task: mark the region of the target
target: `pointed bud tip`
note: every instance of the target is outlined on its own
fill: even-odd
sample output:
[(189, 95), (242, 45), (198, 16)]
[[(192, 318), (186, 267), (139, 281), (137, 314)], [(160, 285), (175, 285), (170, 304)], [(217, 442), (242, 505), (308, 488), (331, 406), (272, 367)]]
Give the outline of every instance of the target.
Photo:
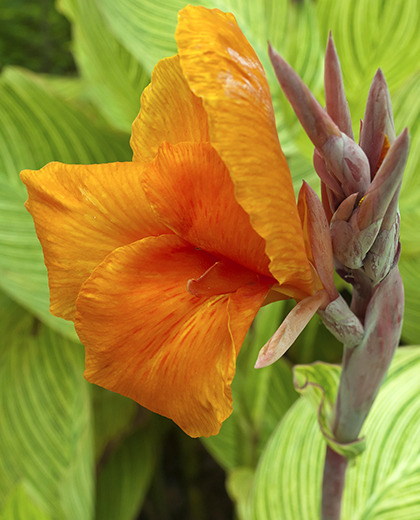
[(337, 55), (336, 48), (332, 34), (332, 32), (330, 29), (328, 36), (327, 42), (326, 53), (327, 54), (331, 52)]
[(393, 150), (397, 150), (399, 153), (408, 152), (409, 143), (410, 139), (408, 128), (404, 128), (404, 129), (398, 137), (397, 137), (392, 146)]
[(385, 77), (381, 68), (378, 68), (376, 72), (374, 77), (382, 80), (385, 81)]
[(258, 357), (257, 361), (255, 363), (254, 368), (256, 369), (260, 369), (265, 367), (269, 364), (264, 363), (263, 358), (264, 357)]
[(277, 54), (278, 54), (274, 47), (272, 45), (269, 39), (268, 41), (268, 50), (270, 58), (271, 58)]
[(270, 339), (260, 350), (256, 361), (254, 365), (255, 369), (265, 368), (265, 367), (269, 366), (279, 359), (282, 356), (273, 356), (272, 348), (270, 348)]
[(371, 90), (375, 89), (386, 90), (388, 89), (387, 83), (384, 75), (381, 68), (378, 68), (376, 72), (372, 81), (371, 88)]
[(277, 75), (280, 73), (284, 73), (287, 69), (291, 69), (291, 67), (282, 57), (271, 44), (271, 42), (268, 42), (268, 51), (270, 59), (274, 67), (277, 74)]

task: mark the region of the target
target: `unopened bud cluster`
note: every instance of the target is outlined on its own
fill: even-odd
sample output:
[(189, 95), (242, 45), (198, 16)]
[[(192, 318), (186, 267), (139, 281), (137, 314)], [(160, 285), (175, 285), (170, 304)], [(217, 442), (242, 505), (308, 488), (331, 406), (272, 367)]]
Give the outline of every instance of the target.
[(359, 143), (354, 142), (350, 113), (345, 95), (339, 61), (331, 36), (327, 46), (325, 69), (326, 110), (322, 108), (296, 73), (271, 47), (270, 57), (282, 88), (294, 109), (302, 125), (315, 147), (314, 166), (321, 180), (322, 207), (329, 225), (329, 233), (336, 272), (354, 286), (350, 308), (341, 296), (330, 300), (329, 304), (318, 311), (325, 325), (344, 345), (342, 372), (336, 405), (332, 420), (332, 429), (338, 442), (355, 442), (382, 381), (399, 341), (404, 305), (403, 287), (397, 264), (400, 252), (398, 198), (408, 151), (408, 133), (405, 129), (396, 139), (389, 93), (383, 74), (379, 69), (372, 82), (361, 127)]
[(355, 270), (362, 270), (374, 287), (386, 276), (399, 259), (399, 228), (398, 199), (402, 176), (408, 152), (408, 135), (406, 130), (396, 139), (389, 93), (382, 71), (378, 70), (372, 83), (361, 128), (359, 144), (354, 141), (349, 110), (345, 95), (339, 62), (331, 37), (327, 45), (325, 73), (326, 111), (322, 108), (292, 68), (271, 48), (270, 55), (278, 78), (283, 89), (308, 135), (315, 146), (314, 165), (322, 183), (322, 203), (330, 225), (334, 255), (337, 271), (351, 283)]

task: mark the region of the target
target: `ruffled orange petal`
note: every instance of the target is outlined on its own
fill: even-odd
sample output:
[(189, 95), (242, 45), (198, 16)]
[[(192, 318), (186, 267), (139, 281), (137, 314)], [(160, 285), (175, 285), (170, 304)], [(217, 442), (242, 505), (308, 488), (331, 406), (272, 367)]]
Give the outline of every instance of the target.
[(254, 51), (240, 30), (232, 14), (200, 7), (187, 6), (179, 14), (179, 22), (176, 35), (182, 69), (192, 91), (202, 99), (208, 116), (211, 142), (227, 166), (235, 186), (235, 197), (250, 216), (253, 228), (266, 240), (266, 251), (271, 261), (270, 268), (271, 272), (290, 295), (300, 298), (313, 292), (313, 275), (307, 258), (289, 170), (278, 141), (270, 92), (263, 68)]
[(75, 311), (75, 301), (81, 285), (88, 277), (94, 268), (114, 249), (147, 236), (168, 232), (167, 228), (159, 222), (144, 195), (140, 180), (143, 166), (135, 163), (117, 163), (98, 165), (67, 165), (59, 163), (51, 163), (38, 171), (25, 170), (20, 175), (27, 188), (29, 197), (26, 206), (34, 220), (37, 233), (43, 248), (45, 261), (48, 270), (52, 313), (63, 318), (72, 319)]
[(249, 217), (235, 199), (232, 181), (226, 168), (215, 150), (207, 143), (181, 143), (177, 145), (165, 144), (161, 146), (157, 158), (150, 167), (146, 168), (143, 177), (144, 190), (149, 200), (165, 224), (177, 234), (195, 246), (217, 256), (223, 256), (252, 270), (271, 276), (268, 268), (269, 260), (265, 253), (265, 242), (252, 228)]
[(156, 66), (152, 74), (151, 83), (143, 92), (141, 100), (141, 110), (134, 122), (132, 128), (131, 146), (133, 150), (133, 161), (147, 161), (155, 158), (159, 145), (163, 142), (176, 143), (186, 141), (196, 142), (209, 141), (207, 117), (202, 105), (202, 100), (192, 93), (183, 75), (179, 62), (179, 56), (174, 56), (160, 61)]
[(172, 419), (191, 436), (208, 436), (218, 433), (222, 421), (228, 417), (232, 409), (230, 385), (235, 371), (235, 360), (247, 330), (268, 290), (268, 286), (263, 284), (248, 285), (232, 293), (207, 298), (194, 296), (186, 290), (187, 280), (197, 278), (213, 264), (214, 258), (173, 235), (147, 238), (114, 251), (96, 269), (82, 287), (77, 303), (76, 329), (86, 348), (86, 377), (89, 381), (132, 398), (149, 409)]

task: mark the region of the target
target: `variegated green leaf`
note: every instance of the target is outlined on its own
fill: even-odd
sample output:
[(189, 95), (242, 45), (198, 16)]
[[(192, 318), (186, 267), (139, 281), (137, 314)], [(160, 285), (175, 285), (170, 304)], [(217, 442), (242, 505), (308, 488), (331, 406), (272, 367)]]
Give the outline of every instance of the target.
[(19, 178), (20, 170), (26, 168), (38, 168), (55, 159), (70, 163), (87, 163), (126, 160), (131, 157), (127, 137), (96, 125), (81, 111), (69, 105), (60, 97), (56, 96), (32, 75), (21, 70), (9, 69), (0, 79), (0, 273), (0, 287), (45, 322), (67, 335), (75, 338), (72, 325), (51, 316), (48, 309), (49, 299), (46, 272), (40, 245), (36, 238), (32, 220), (23, 205), (27, 195)]
[(81, 74), (86, 85), (87, 95), (110, 124), (123, 131), (130, 133), (131, 125), (139, 110), (141, 93), (149, 81), (149, 75), (142, 66), (115, 38), (110, 31), (106, 22), (98, 9), (94, 0), (60, 0), (57, 5), (71, 21), (73, 28), (73, 51)]
[(96, 520), (133, 520), (137, 518), (150, 483), (159, 453), (159, 445), (162, 439), (162, 428), (159, 420), (155, 418), (149, 425), (140, 428), (128, 437), (124, 439), (114, 452), (100, 466), (100, 471), (98, 476), (96, 514)]
[[(420, 437), (420, 403), (419, 399), (420, 383), (418, 376), (420, 368), (420, 347), (405, 347), (399, 349), (362, 432), (366, 439), (366, 450), (348, 467), (343, 503), (342, 520), (355, 520), (412, 519), (420, 517), (420, 498), (418, 492), (420, 481), (420, 451), (418, 441)], [(301, 398), (290, 410), (271, 438), (261, 459), (255, 479), (252, 501), (252, 520), (292, 520), (296, 519), (319, 520), (321, 482), (325, 443), (318, 427), (316, 412), (307, 399)]]
[(50, 516), (56, 520), (91, 520), (93, 510), (93, 452), (88, 384), (83, 379), (83, 351), (81, 347), (46, 328), (3, 295), (1, 297), (0, 327), (2, 331), (3, 343), (0, 353), (0, 407), (2, 419), (0, 423), (0, 509), (25, 507), (18, 497), (10, 498), (23, 483), (33, 490), (35, 502), (27, 511), (28, 515), (39, 509), (46, 517)]

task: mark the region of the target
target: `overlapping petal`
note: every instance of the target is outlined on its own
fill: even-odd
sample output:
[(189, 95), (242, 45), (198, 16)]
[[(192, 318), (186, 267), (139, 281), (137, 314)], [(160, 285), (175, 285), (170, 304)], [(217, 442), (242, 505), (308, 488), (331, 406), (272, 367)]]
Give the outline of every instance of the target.
[(43, 247), (45, 262), (48, 269), (52, 314), (71, 320), (74, 316), (75, 302), (81, 285), (88, 277), (94, 268), (114, 249), (147, 236), (168, 232), (167, 228), (157, 220), (156, 216), (146, 199), (140, 181), (143, 165), (133, 163), (117, 163), (98, 165), (67, 165), (60, 163), (51, 163), (38, 171), (24, 170), (21, 176), (28, 189), (27, 207), (34, 219), (37, 233)]
[(215, 150), (207, 143), (181, 143), (177, 145), (162, 144), (156, 159), (151, 166), (146, 169), (143, 176), (143, 182), (146, 195), (166, 225), (183, 238), (197, 247), (217, 256), (222, 256), (262, 274), (271, 276), (268, 268), (269, 260), (265, 253), (265, 242), (252, 228), (249, 217), (235, 199), (233, 184), (227, 169)]
[(202, 100), (192, 93), (183, 75), (179, 62), (179, 56), (174, 56), (160, 61), (153, 71), (150, 85), (144, 90), (141, 100), (141, 110), (132, 127), (131, 146), (133, 150), (133, 161), (147, 161), (154, 158), (161, 143), (166, 142), (172, 143), (209, 141), (207, 117), (202, 105)]
[(127, 396), (154, 411), (171, 418), (191, 436), (217, 434), (222, 421), (231, 413), (231, 397), (230, 386), (235, 370), (236, 357), (251, 322), (267, 293), (269, 287), (262, 283), (245, 286), (232, 293), (208, 298), (194, 296), (186, 291), (187, 280), (197, 278), (213, 264), (214, 258), (207, 253), (198, 250), (173, 234), (144, 239), (116, 250), (101, 263), (82, 287), (77, 303), (76, 329), (86, 348), (86, 378), (90, 381)]
[(41, 170), (21, 173), (29, 194), (27, 206), (33, 216), (44, 251), (51, 292), (51, 312), (75, 322), (77, 331), (86, 348), (86, 379), (127, 396), (155, 412), (170, 417), (191, 436), (214, 435), (232, 411), (230, 386), (235, 370), (236, 357), (255, 314), (263, 303), (288, 296), (298, 299), (312, 298), (320, 283), (311, 263), (317, 264), (305, 244), (288, 167), (278, 141), (268, 84), (257, 56), (237, 26), (233, 15), (191, 6), (181, 10), (177, 36), (179, 55), (159, 62), (142, 97), (142, 110), (133, 124), (132, 146), (135, 162), (85, 166), (51, 163)]
[(182, 70), (192, 91), (202, 99), (209, 121), (210, 140), (226, 165), (233, 181), (237, 200), (250, 216), (253, 228), (266, 240), (266, 251), (271, 261), (270, 268), (271, 272), (290, 295), (300, 298), (313, 292), (313, 274), (306, 254), (289, 170), (278, 141), (269, 88), (261, 63), (237, 25), (234, 16), (215, 9), (188, 6), (179, 12), (179, 21), (176, 35)]

